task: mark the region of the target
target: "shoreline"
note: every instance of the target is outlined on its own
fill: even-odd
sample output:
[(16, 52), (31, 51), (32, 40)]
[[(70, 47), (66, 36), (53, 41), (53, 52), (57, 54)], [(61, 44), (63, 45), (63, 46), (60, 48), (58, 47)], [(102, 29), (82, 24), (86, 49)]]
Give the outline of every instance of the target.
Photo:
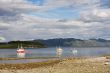
[(57, 57), (35, 57), (31, 58), (0, 58), (0, 60), (16, 60), (29, 59), (48, 59), (59, 58)]
[(23, 69), (30, 69), (44, 66), (48, 66), (56, 64), (62, 61), (58, 60), (49, 60), (51, 61), (39, 62), (28, 63), (16, 64), (0, 64), (0, 70), (2, 69), (6, 70), (5, 69), (7, 70), (8, 69), (20, 69), (18, 70)]
[(20, 64), (0, 64), (0, 72), (3, 73), (110, 73), (110, 59), (108, 59), (105, 57), (96, 57), (94, 58), (67, 58), (60, 60), (52, 60), (44, 62), (36, 62), (32, 63)]

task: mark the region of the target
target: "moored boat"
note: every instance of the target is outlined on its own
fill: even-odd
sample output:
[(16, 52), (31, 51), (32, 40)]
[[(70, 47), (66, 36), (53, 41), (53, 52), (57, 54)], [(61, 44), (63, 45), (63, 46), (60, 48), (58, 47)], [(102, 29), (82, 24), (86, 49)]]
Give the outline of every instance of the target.
[(75, 54), (79, 53), (78, 52), (75, 48), (73, 50), (72, 48), (72, 53)]
[(57, 57), (61, 57), (62, 53), (63, 53), (63, 49), (59, 47), (60, 48), (56, 48), (56, 53)]
[(60, 48), (60, 47), (55, 50), (58, 52), (62, 52), (63, 51), (62, 48)]
[(24, 58), (25, 56), (26, 51), (25, 50), (22, 46), (22, 44), (20, 48), (19, 49), (19, 45), (17, 51), (17, 56), (20, 58)]

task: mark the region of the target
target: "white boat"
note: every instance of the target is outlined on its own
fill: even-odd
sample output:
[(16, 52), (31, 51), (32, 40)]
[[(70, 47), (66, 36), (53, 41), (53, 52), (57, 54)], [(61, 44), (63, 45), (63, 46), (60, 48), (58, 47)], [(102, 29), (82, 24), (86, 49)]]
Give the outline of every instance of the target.
[(20, 48), (19, 49), (19, 45), (17, 51), (17, 56), (20, 58), (24, 58), (25, 56), (26, 51), (25, 50), (22, 46), (22, 44)]
[(62, 52), (63, 51), (62, 48), (60, 48), (60, 47), (55, 50), (58, 52)]
[(61, 40), (59, 40), (59, 47), (56, 47), (56, 54), (59, 58), (62, 54), (63, 52), (63, 50), (60, 46)]
[(72, 48), (72, 53), (75, 54), (77, 54), (78, 51), (74, 48), (73, 50)]
[(56, 54), (59, 58), (62, 54), (63, 52), (63, 49), (59, 47), (60, 48), (56, 48)]

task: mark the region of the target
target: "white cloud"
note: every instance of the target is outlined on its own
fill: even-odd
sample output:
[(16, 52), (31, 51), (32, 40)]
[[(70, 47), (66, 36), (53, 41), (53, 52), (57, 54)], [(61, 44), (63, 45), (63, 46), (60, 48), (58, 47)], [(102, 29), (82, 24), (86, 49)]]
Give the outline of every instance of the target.
[(30, 4), (25, 0), (0, 0), (0, 8), (2, 8), (6, 9), (4, 8), (9, 9), (13, 9), (11, 10), (16, 9), (14, 10), (19, 9), (23, 9), (28, 10), (29, 9), (30, 10), (37, 9), (37, 6)]
[[(12, 29), (5, 30), (3, 34), (5, 36), (7, 37), (5, 38), (10, 38), (10, 40), (14, 40), (23, 39), (21, 40), (28, 39), (37, 39), (42, 38), (44, 39), (49, 38), (64, 37), (70, 37), (83, 38), (98, 37), (102, 36), (103, 32), (104, 34), (105, 28), (107, 32), (110, 31), (108, 30), (110, 27), (110, 25), (107, 24), (106, 27), (104, 23), (98, 22), (93, 22), (89, 23), (82, 20), (68, 20), (63, 22), (56, 19), (49, 19), (41, 18), (33, 16), (25, 15), (23, 13), (22, 17), (24, 17), (21, 20), (13, 22), (8, 23), (8, 25), (6, 23), (5, 26), (7, 25), (7, 26), (12, 25), (11, 28)], [(107, 35), (108, 33), (106, 33), (106, 34)]]
[[(30, 3), (25, 0), (0, 0), (0, 35), (4, 37), (8, 40), (14, 40), (23, 39), (21, 40), (28, 39), (50, 38), (63, 37), (68, 37), (83, 38), (100, 37), (105, 37), (109, 38), (106, 36), (110, 35), (109, 31), (110, 25), (109, 18), (110, 20), (110, 10), (108, 9), (103, 9), (99, 7), (99, 0), (62, 0), (46, 0), (44, 4), (41, 6), (37, 6)], [(62, 20), (58, 19), (54, 19), (48, 18), (38, 17), (34, 15), (29, 15), (30, 12), (44, 11), (44, 12), (51, 9), (59, 8), (60, 7), (69, 7), (72, 9), (78, 8), (80, 9), (81, 7), (81, 10), (79, 10), (80, 14), (80, 18), (74, 19)], [(107, 32), (109, 33), (104, 33)]]
[(6, 39), (4, 37), (0, 36), (0, 42), (4, 42)]
[(81, 11), (80, 14), (81, 18), (80, 16), (80, 19), (86, 22), (108, 22), (110, 18), (110, 9), (104, 9), (98, 8), (100, 9), (94, 9), (85, 11)]
[(93, 12), (94, 15), (101, 18), (108, 18), (109, 17), (110, 19), (110, 10), (108, 9), (94, 9)]
[(44, 7), (45, 5), (48, 6), (54, 6), (58, 7), (67, 6), (71, 5), (69, 6), (79, 7), (83, 6), (84, 5), (85, 6), (86, 5), (90, 6), (88, 5), (94, 6), (95, 4), (95, 6), (99, 5), (100, 0), (46, 0), (46, 3), (44, 3)]

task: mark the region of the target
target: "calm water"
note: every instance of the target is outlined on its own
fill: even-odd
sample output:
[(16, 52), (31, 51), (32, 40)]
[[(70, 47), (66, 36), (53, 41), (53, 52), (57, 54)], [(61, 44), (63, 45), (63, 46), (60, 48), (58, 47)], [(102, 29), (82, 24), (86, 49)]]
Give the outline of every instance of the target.
[[(78, 52), (77, 53), (73, 53), (72, 50), (73, 49), (75, 49), (73, 48), (69, 47), (62, 47), (63, 51), (61, 55), (59, 56), (64, 57), (73, 57), (73, 56), (77, 57), (81, 57), (96, 56), (101, 56), (105, 54), (110, 54), (110, 47), (104, 47), (98, 48), (100, 47), (96, 48), (75, 48), (77, 50)], [(56, 52), (56, 48), (54, 47), (50, 47), (52, 48), (48, 48), (34, 49), (26, 49), (27, 53), (26, 51), (26, 56), (24, 57), (28, 58), (43, 57), (56, 57), (57, 56)], [(0, 49), (0, 58), (16, 58), (17, 57), (16, 50), (17, 49)]]

